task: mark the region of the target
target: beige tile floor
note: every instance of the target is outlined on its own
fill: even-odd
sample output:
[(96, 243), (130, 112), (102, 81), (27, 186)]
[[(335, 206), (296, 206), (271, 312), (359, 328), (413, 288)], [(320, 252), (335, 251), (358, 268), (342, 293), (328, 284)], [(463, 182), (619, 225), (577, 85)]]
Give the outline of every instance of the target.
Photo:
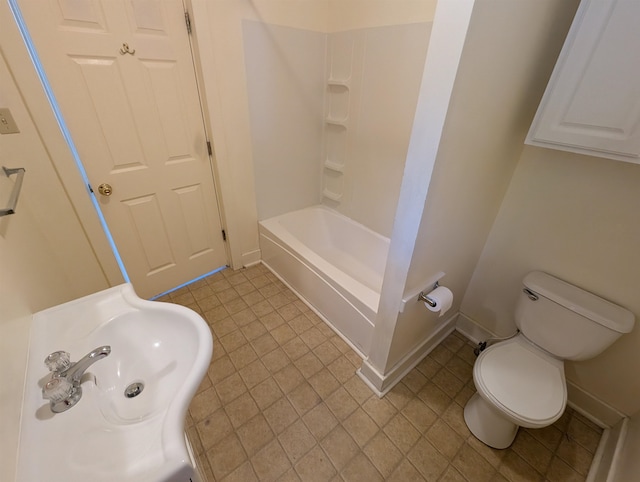
[(513, 445), (507, 450), (490, 449), (472, 436), (463, 421), (463, 406), (474, 391), (472, 378), (473, 346), (455, 331), (382, 399), (377, 398), (355, 373), (362, 362), (358, 355), (263, 265), (239, 271), (226, 270), (167, 295), (162, 300), (182, 304), (200, 312), (211, 327), (214, 338), (214, 355), (209, 371), (190, 406), (186, 428), (201, 468), (209, 482), (218, 481), (398, 481), (584, 481), (601, 435), (600, 429), (570, 408), (554, 426), (539, 430), (521, 429)]

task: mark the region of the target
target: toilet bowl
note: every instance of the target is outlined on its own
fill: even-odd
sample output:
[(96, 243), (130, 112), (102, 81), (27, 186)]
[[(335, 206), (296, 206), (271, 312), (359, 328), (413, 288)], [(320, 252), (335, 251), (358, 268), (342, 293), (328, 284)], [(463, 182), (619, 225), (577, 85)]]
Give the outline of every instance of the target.
[(492, 447), (502, 449), (511, 445), (520, 426), (531, 428), (542, 428), (552, 424), (562, 416), (567, 404), (567, 391), (564, 370), (564, 360), (585, 360), (600, 354), (624, 333), (629, 333), (633, 328), (636, 319), (630, 311), (543, 272), (535, 271), (525, 276), (515, 312), (515, 323), (521, 333), (505, 341), (492, 345), (480, 354), (474, 365), (473, 378), (477, 391), (466, 404), (463, 417), (469, 429), (479, 440)]
[(465, 422), (475, 436), (494, 448), (506, 448), (511, 445), (520, 426), (531, 428), (541, 428), (552, 424), (562, 416), (567, 402), (567, 394), (563, 362), (539, 349), (520, 334), (512, 339), (492, 346), (481, 353), (474, 366), (473, 375), (477, 392), (465, 407), (464, 414)]

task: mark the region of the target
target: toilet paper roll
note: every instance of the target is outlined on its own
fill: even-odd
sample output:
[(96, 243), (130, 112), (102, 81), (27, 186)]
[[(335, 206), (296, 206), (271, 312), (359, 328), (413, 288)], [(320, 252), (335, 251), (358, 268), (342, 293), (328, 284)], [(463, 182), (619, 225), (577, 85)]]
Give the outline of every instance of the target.
[(435, 302), (435, 306), (431, 306), (425, 302), (425, 306), (432, 312), (440, 312), (439, 316), (442, 316), (451, 308), (453, 300), (453, 293), (447, 288), (443, 286), (439, 286), (434, 290), (427, 295), (428, 298)]

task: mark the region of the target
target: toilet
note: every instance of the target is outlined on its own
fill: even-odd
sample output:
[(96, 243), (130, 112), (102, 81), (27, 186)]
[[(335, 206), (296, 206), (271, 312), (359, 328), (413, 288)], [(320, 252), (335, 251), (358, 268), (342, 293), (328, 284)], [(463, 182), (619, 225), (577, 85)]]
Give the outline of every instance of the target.
[(515, 322), (520, 332), (510, 339), (495, 344), (482, 351), (474, 364), (473, 375), (476, 392), (467, 403), (464, 410), (464, 419), (469, 429), (480, 441), (494, 448), (503, 449), (511, 445), (520, 426), (531, 428), (542, 428), (552, 424), (562, 416), (567, 403), (567, 392), (564, 369), (564, 360), (584, 360), (597, 356), (622, 335), (632, 331), (635, 320), (632, 312), (541, 271), (534, 271), (525, 276), (515, 311)]

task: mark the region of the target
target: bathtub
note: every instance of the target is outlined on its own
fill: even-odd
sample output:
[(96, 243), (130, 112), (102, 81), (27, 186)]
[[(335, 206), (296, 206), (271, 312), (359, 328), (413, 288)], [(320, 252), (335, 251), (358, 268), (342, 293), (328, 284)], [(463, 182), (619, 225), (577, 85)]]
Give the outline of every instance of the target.
[(322, 205), (318, 205), (267, 219), (259, 223), (260, 244), (263, 263), (289, 286), (341, 335), (363, 355), (367, 355), (379, 302), (382, 283), (389, 245), (389, 239)]

